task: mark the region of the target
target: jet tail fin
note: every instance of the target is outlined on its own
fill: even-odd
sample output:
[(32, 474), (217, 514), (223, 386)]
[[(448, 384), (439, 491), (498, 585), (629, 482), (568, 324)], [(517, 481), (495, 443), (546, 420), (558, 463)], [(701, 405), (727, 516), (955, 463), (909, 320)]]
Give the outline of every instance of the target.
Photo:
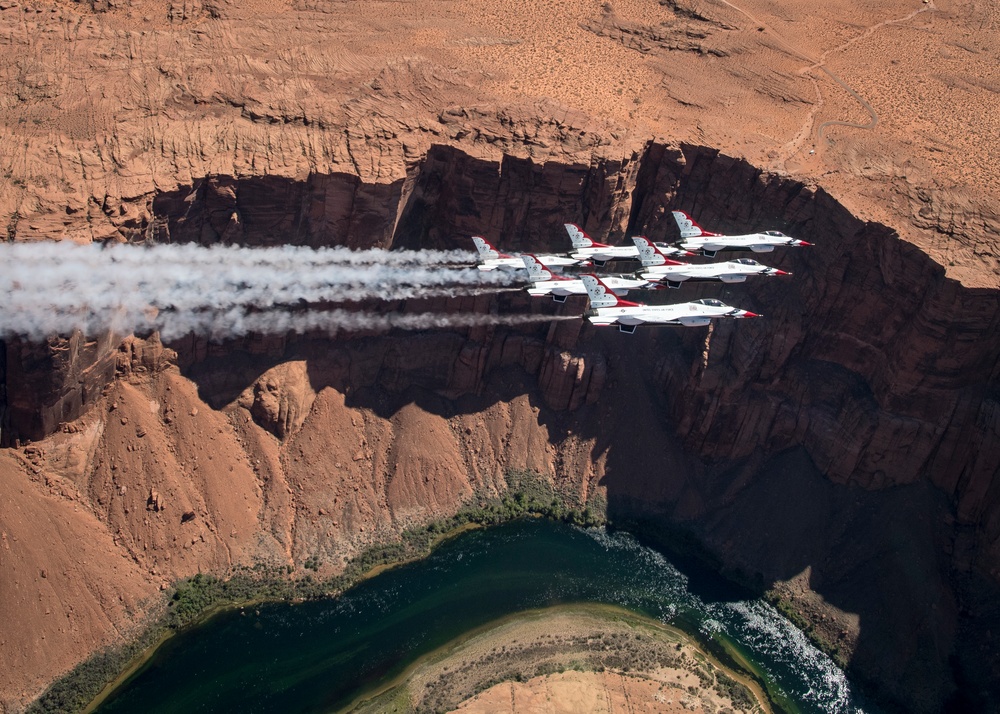
[(580, 276), (587, 292), (591, 308), (620, 307), (635, 307), (640, 304), (621, 299), (604, 283), (595, 275), (591, 274), (584, 274)]
[(508, 256), (499, 252), (491, 243), (481, 236), (473, 236), (472, 240), (482, 260), (494, 260)]
[(594, 247), (598, 248), (603, 247), (607, 247), (606, 245), (595, 241), (584, 231), (577, 224), (563, 224), (571, 240), (573, 247), (577, 249)]
[(534, 254), (524, 254), (521, 257), (528, 272), (528, 278), (530, 282), (536, 282), (549, 281), (553, 279), (553, 273), (546, 268), (538, 259)]
[(698, 237), (708, 235), (713, 235), (703, 230), (689, 215), (682, 211), (674, 210), (672, 214), (679, 229), (682, 238)]
[(670, 259), (654, 243), (644, 236), (637, 236), (632, 239), (639, 252), (639, 256), (642, 266), (647, 267), (662, 265), (684, 265), (684, 263)]

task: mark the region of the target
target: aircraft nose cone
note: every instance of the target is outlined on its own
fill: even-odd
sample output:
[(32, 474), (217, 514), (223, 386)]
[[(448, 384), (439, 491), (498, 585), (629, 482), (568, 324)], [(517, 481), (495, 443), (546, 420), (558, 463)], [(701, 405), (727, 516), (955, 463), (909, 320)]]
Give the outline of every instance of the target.
[(801, 246), (811, 246), (814, 244), (801, 240), (797, 243)]
[(775, 269), (775, 273), (773, 274), (780, 276), (789, 276), (793, 274), (779, 269)]
[(744, 311), (743, 318), (752, 318), (761, 317), (761, 315), (754, 313), (750, 311)]

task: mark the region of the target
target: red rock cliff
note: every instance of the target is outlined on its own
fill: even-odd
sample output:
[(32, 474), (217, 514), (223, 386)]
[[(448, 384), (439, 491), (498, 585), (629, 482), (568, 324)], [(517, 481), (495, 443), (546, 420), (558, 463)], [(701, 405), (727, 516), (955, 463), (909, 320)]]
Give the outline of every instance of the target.
[[(613, 243), (632, 231), (673, 240), (669, 207), (685, 206), (711, 229), (777, 228), (815, 243), (815, 247), (774, 253), (765, 259), (795, 276), (723, 287), (684, 288), (684, 298), (710, 294), (764, 314), (766, 319), (699, 330), (651, 330), (631, 338), (573, 322), (520, 332), (494, 329), (321, 341), (305, 338), (252, 336), (219, 346), (195, 338), (179, 341), (165, 357), (157, 343), (68, 340), (41, 345), (6, 344), (6, 439), (40, 439), (74, 419), (104, 424), (85, 468), (70, 475), (100, 517), (154, 580), (263, 557), (299, 563), (316, 554), (333, 563), (376, 534), (449, 511), (478, 491), (501, 488), (505, 468), (533, 468), (574, 484), (581, 494), (605, 493), (612, 517), (647, 516), (695, 533), (732, 570), (764, 584), (798, 582), (839, 611), (861, 619), (859, 627), (836, 632), (857, 671), (899, 702), (941, 704), (956, 686), (946, 664), (951, 657), (981, 682), (996, 681), (970, 663), (984, 642), (982, 592), (996, 592), (1000, 534), (996, 387), (1000, 301), (995, 290), (965, 288), (890, 227), (859, 221), (823, 190), (767, 173), (703, 147), (653, 144), (620, 158), (565, 164), (506, 157), (498, 163), (439, 145), (408, 169), (405, 181), (368, 185), (345, 173), (291, 179), (207, 177), (188, 189), (149, 197), (154, 216), (134, 230), (159, 240), (312, 245), (463, 247), (469, 233), (482, 232), (506, 248), (562, 248), (568, 215)], [(510, 295), (438, 303), (447, 310), (553, 309)], [(214, 433), (234, 465), (223, 488), (204, 433)], [(181, 512), (195, 514), (194, 525), (172, 521)], [(129, 506), (123, 487), (146, 505)]]

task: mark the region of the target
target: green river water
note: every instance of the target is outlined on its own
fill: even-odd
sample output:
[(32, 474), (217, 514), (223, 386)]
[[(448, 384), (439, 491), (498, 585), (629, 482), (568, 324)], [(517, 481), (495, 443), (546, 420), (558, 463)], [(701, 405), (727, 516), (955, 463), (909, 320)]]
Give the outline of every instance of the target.
[(334, 599), (296, 604), (271, 603), (243, 611), (227, 611), (170, 639), (97, 709), (101, 714), (172, 712), (332, 712), (401, 672), (417, 658), (489, 622), (522, 610), (576, 602), (606, 603), (621, 606), (685, 630), (727, 662), (733, 653), (750, 663), (780, 711), (833, 714), (875, 711), (870, 705), (862, 705), (843, 672), (769, 605), (742, 594), (715, 577), (689, 577), (657, 552), (643, 546), (627, 534), (575, 528), (542, 520), (523, 520), (496, 527), (466, 532), (442, 544), (427, 558), (383, 572)]

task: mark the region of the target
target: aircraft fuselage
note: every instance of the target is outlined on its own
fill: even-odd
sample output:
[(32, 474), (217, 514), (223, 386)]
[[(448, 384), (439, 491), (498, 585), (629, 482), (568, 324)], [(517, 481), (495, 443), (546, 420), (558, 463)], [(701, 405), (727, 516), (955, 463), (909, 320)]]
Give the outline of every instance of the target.
[(708, 255), (713, 255), (719, 251), (752, 251), (756, 253), (764, 253), (773, 252), (775, 247), (784, 246), (807, 246), (811, 244), (785, 235), (777, 231), (766, 232), (734, 236), (717, 235), (689, 237), (682, 239), (679, 244), (684, 249), (694, 251), (699, 250)]

